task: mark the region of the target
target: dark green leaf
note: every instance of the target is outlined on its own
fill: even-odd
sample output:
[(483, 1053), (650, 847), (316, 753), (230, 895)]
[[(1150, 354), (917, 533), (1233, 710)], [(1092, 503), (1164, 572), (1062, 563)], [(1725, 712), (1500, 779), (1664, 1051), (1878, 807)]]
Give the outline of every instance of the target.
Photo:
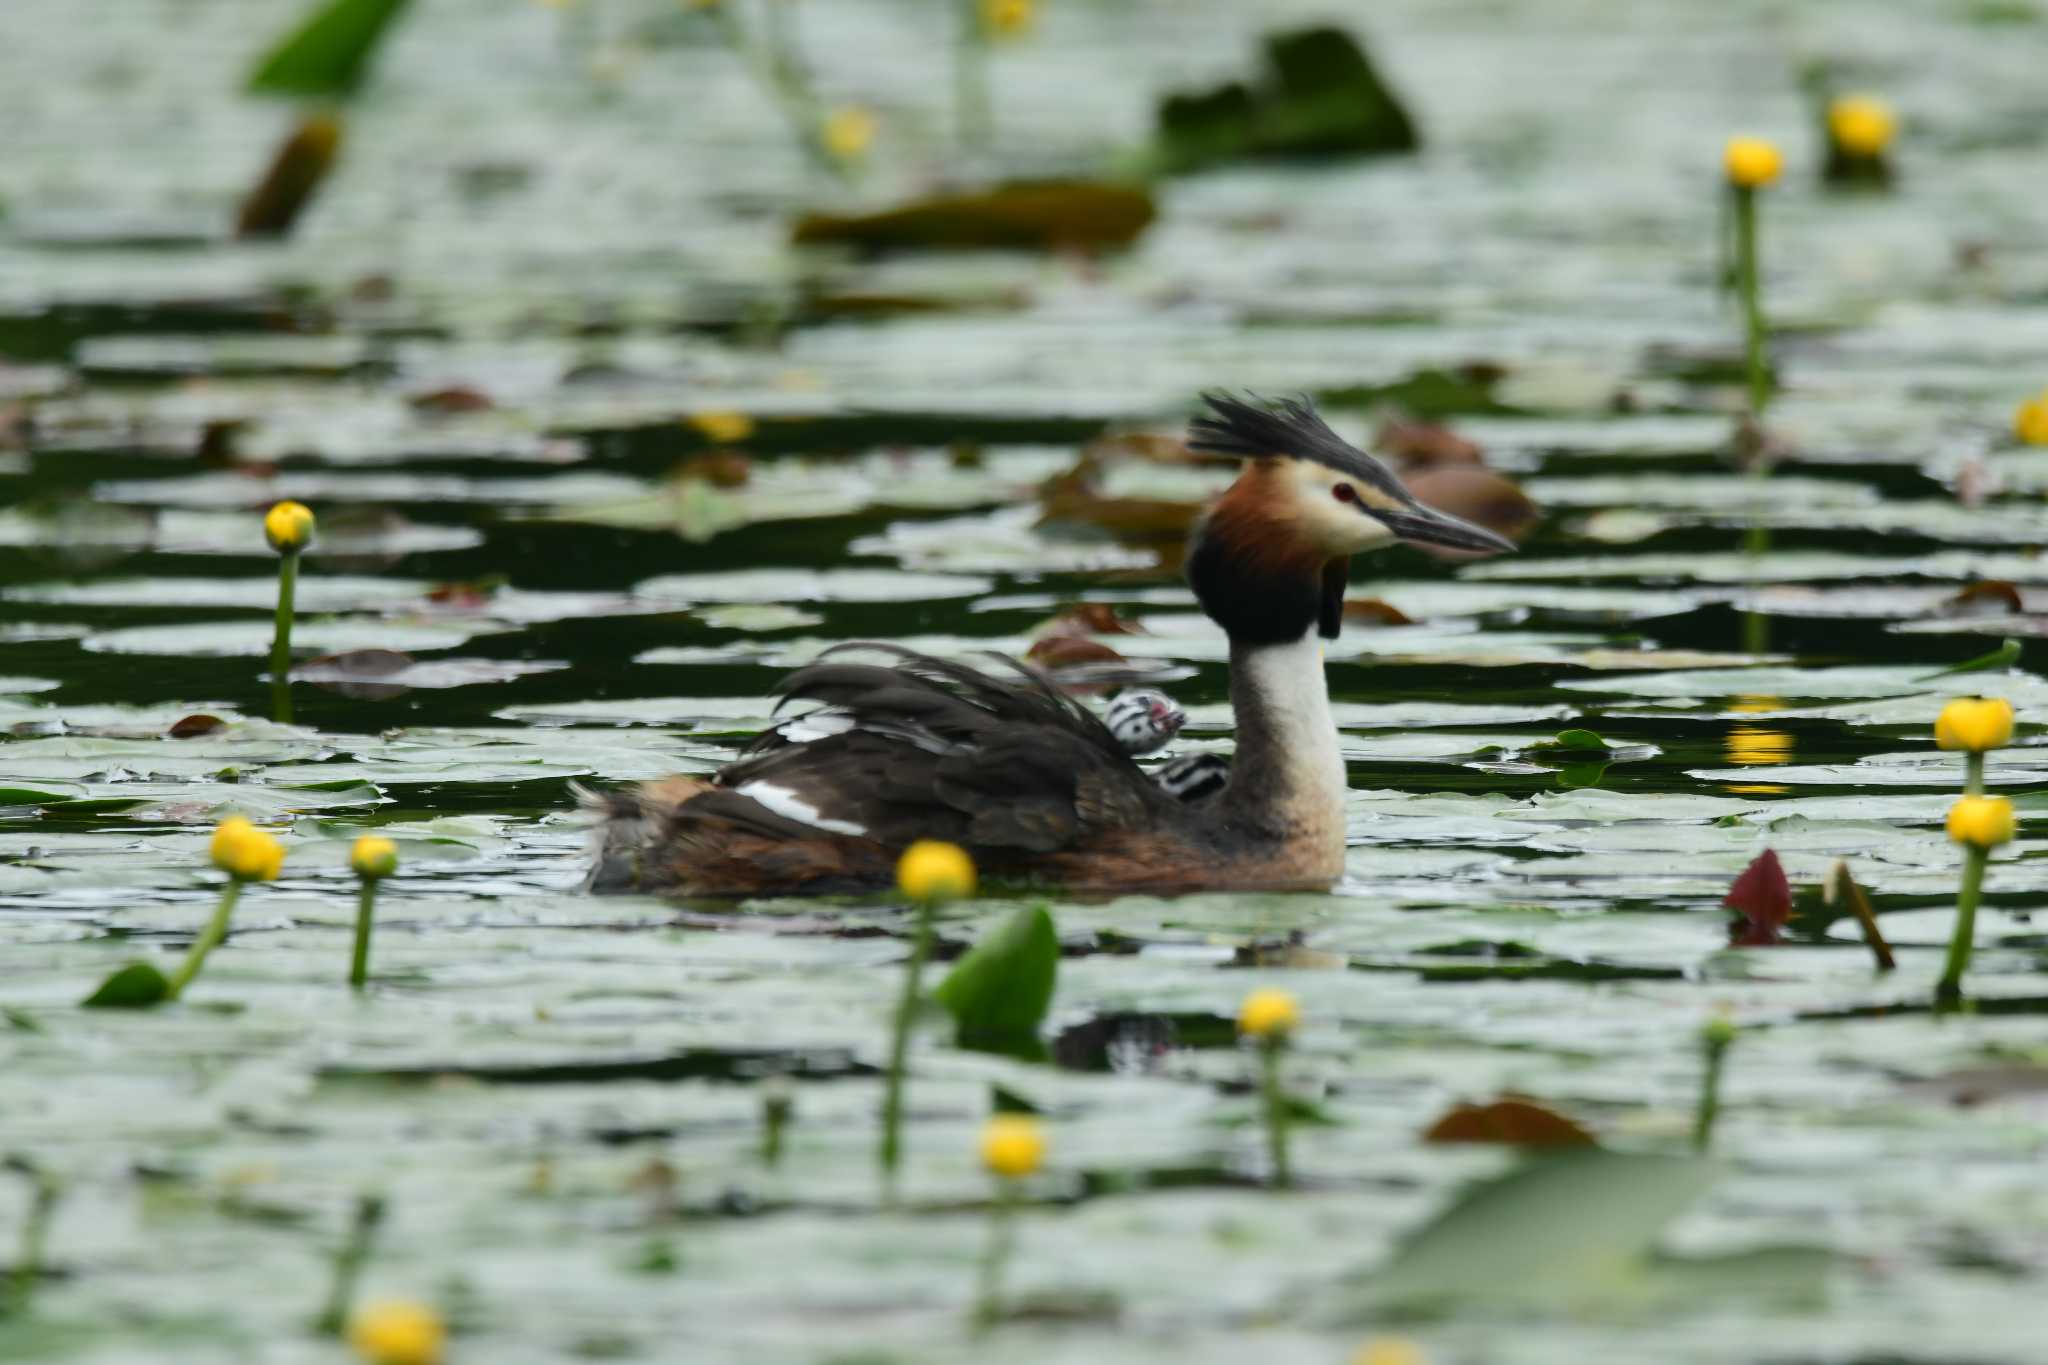
[(344, 95), (356, 89), (366, 74), (370, 59), (390, 23), (405, 6), (407, 0), (330, 0), (270, 52), (250, 78), (249, 89), (257, 93), (325, 97)]
[(954, 1016), (958, 1045), (972, 1049), (1035, 1057), (1043, 1052), (1036, 1033), (1053, 995), (1059, 951), (1051, 914), (1041, 905), (1019, 910), (962, 957), (934, 992), (934, 998)]
[(1158, 155), (1169, 170), (1186, 170), (1238, 158), (1407, 153), (1419, 145), (1414, 124), (1402, 104), (1383, 83), (1356, 38), (1339, 28), (1320, 27), (1267, 35), (1265, 72), (1256, 84), (1234, 81), (1206, 91), (1174, 93), (1162, 100), (1158, 115)]
[(113, 973), (90, 995), (81, 1002), (85, 1008), (113, 1008), (136, 1009), (153, 1007), (169, 997), (169, 982), (155, 966), (145, 963), (131, 963)]

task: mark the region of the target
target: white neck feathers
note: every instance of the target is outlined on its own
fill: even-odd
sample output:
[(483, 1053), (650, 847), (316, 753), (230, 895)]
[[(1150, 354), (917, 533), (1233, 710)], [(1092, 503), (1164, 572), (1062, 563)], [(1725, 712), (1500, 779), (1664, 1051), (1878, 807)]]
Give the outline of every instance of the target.
[(1242, 812), (1274, 823), (1288, 843), (1328, 865), (1332, 878), (1342, 872), (1348, 781), (1328, 697), (1320, 638), (1311, 630), (1297, 640), (1276, 645), (1232, 646), (1232, 696), (1239, 734), (1232, 788), (1249, 808)]

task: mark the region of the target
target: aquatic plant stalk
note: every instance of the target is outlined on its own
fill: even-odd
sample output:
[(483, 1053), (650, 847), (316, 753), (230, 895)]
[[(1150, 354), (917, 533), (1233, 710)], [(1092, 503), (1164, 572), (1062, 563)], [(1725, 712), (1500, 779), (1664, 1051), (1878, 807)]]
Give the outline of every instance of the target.
[(987, 79), (988, 39), (981, 14), (979, 0), (957, 0), (959, 26), (955, 57), (955, 109), (957, 132), (961, 144), (972, 149), (988, 146), (993, 134), (993, 117)]
[(278, 593), (271, 661), (274, 719), (281, 723), (288, 723), (292, 720), (289, 684), (290, 658), (290, 644), (299, 554), (295, 552), (279, 555)]
[(1718, 1117), (1725, 1056), (1735, 1037), (1734, 1026), (1724, 1019), (1709, 1024), (1702, 1034), (1704, 1067), (1693, 1132), (1693, 1146), (1697, 1152), (1704, 1154), (1710, 1146), (1713, 1128)]
[(933, 935), (934, 906), (931, 897), (918, 900), (911, 954), (905, 968), (903, 987), (897, 1008), (885, 1085), (879, 1160), (884, 1177), (886, 1196), (893, 1201), (897, 1171), (901, 1156), (901, 1120), (908, 1045), (921, 997), (921, 979)]
[(22, 1225), (20, 1240), (12, 1275), (4, 1296), (0, 1296), (0, 1318), (25, 1313), (41, 1276), (48, 1230), (60, 1194), (57, 1182), (25, 1157), (11, 1157), (4, 1165), (27, 1179), (32, 1186), (31, 1201)]
[(373, 1247), (376, 1232), (385, 1215), (385, 1200), (379, 1195), (364, 1194), (358, 1197), (352, 1221), (347, 1236), (336, 1252), (328, 1297), (325, 1305), (315, 1320), (314, 1330), (322, 1335), (341, 1336), (349, 1319), (360, 1275)]
[(352, 988), (360, 992), (366, 986), (370, 947), (374, 917), (374, 906), (379, 878), (363, 878), (360, 887), (349, 981)]
[(230, 880), (223, 888), (221, 898), (208, 922), (189, 949), (183, 961), (168, 982), (164, 998), (169, 1001), (177, 1000), (186, 986), (197, 976), (207, 956), (223, 939), (244, 884), (240, 878)]
[(1284, 1188), (1292, 1183), (1288, 1145), (1289, 1112), (1281, 1074), (1282, 1055), (1286, 1046), (1284, 1034), (1276, 1034), (1261, 1040), (1259, 1046), (1262, 1070), (1261, 1086), (1273, 1185)]
[(1014, 1223), (1017, 1201), (1016, 1180), (1000, 1179), (990, 1214), (989, 1238), (980, 1267), (973, 1324), (977, 1330), (986, 1330), (1000, 1318), (1002, 1309), (1002, 1285), (1004, 1272), (1014, 1244)]
[[(1957, 918), (1948, 947), (1942, 976), (1937, 984), (1935, 998), (1939, 1004), (1953, 1004), (1961, 1000), (1961, 982), (1968, 969), (1974, 946), (1974, 924), (1989, 855), (1989, 849), (1973, 844), (1965, 846), (1963, 871), (1957, 899)], [(1973, 754), (1972, 759), (1981, 761), (1981, 756)]]
[[(843, 178), (851, 179), (852, 168), (832, 155), (821, 139), (822, 118), (818, 101), (793, 58), (786, 26), (777, 30), (774, 48), (757, 40), (739, 16), (733, 0), (726, 0), (708, 7), (728, 45), (786, 117), (801, 149), (813, 163)], [(771, 8), (787, 0), (770, 0)]]
[(1745, 362), (1750, 416), (1760, 422), (1770, 397), (1771, 386), (1766, 353), (1767, 338), (1760, 300), (1757, 213), (1757, 193), (1752, 187), (1732, 187), (1736, 245), (1737, 292), (1743, 313), (1745, 340)]
[(1984, 790), (1985, 772), (1985, 753), (1980, 750), (1966, 751), (1965, 794), (1971, 796), (1981, 796)]
[(771, 1169), (778, 1165), (783, 1152), (785, 1131), (793, 1111), (793, 1100), (789, 1092), (787, 1082), (779, 1076), (772, 1076), (764, 1083), (762, 1098), (762, 1131), (761, 1158), (763, 1165)]

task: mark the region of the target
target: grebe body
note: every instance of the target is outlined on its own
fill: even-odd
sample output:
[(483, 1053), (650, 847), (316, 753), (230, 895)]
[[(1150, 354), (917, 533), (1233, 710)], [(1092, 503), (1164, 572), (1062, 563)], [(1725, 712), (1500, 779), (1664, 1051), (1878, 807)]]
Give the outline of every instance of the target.
[[(1261, 407), (1209, 394), (1210, 413), (1191, 424), (1191, 448), (1244, 457), (1244, 470), (1195, 529), (1186, 563), (1200, 607), (1230, 635), (1230, 690), (1238, 741), (1225, 777), (1213, 755), (1177, 759), (1154, 779), (1131, 756), (1164, 745), (1185, 717), (1145, 696), (1113, 701), (1106, 720), (1064, 694), (1040, 671), (1004, 658), (995, 672), (883, 645), (845, 645), (788, 678), (778, 708), (809, 701), (814, 707), (763, 732), (740, 758), (708, 778), (677, 777), (587, 799), (601, 820), (593, 889), (710, 896), (851, 893), (890, 886), (900, 851), (916, 839), (945, 839), (968, 849), (989, 881), (1040, 884), (1078, 891), (1326, 888), (1344, 872), (1346, 775), (1324, 678), (1321, 641), (1338, 635), (1349, 556), (1398, 541), (1475, 551), (1512, 549), (1500, 536), (1418, 504), (1380, 462), (1342, 441), (1304, 401)], [(847, 657), (854, 651), (883, 654), (886, 664)]]

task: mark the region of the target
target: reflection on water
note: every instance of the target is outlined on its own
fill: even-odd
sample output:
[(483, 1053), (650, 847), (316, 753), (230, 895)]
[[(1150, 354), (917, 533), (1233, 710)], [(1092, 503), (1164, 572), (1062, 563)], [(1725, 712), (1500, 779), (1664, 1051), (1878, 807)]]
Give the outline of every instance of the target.
[[(1789, 733), (1750, 723), (1738, 723), (1731, 726), (1724, 740), (1724, 756), (1729, 766), (1763, 766), (1785, 764), (1792, 760), (1796, 746), (1794, 736)], [(1783, 699), (1775, 696), (1745, 694), (1735, 697), (1729, 706), (1732, 711), (1751, 714), (1767, 714), (1783, 709)], [(1777, 784), (1731, 784), (1728, 789), (1740, 794), (1783, 795), (1789, 788)]]

